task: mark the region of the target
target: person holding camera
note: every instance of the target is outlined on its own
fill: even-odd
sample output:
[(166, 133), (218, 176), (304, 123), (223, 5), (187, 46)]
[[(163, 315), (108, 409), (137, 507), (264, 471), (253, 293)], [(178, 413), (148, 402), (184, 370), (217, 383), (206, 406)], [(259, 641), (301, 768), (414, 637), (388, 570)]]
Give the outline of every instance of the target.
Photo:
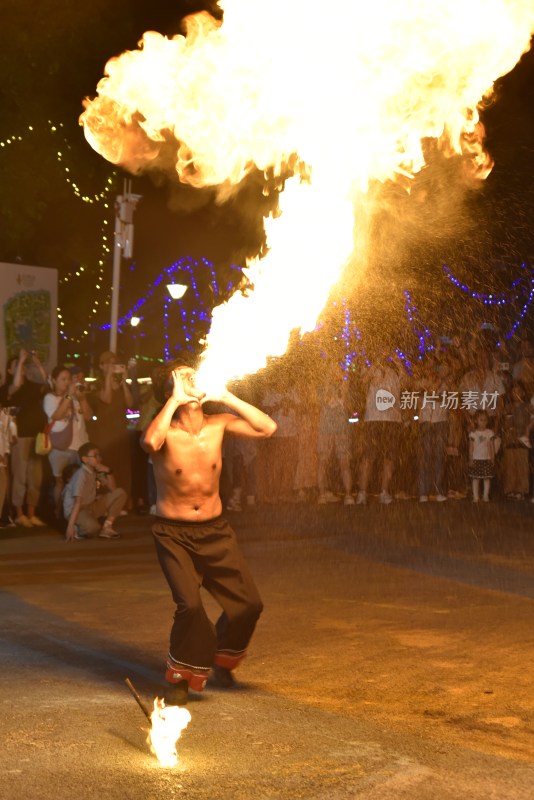
[[(45, 524), (36, 514), (36, 508), (39, 502), (43, 478), (43, 466), (42, 457), (36, 454), (35, 445), (36, 435), (42, 431), (46, 421), (42, 406), (42, 398), (47, 385), (48, 376), (35, 351), (31, 351), (21, 348), (17, 357), (11, 359), (7, 368), (7, 379), (0, 392), (0, 405), (12, 408), (16, 417), (17, 435), (11, 446), (12, 496), (12, 503), (15, 509), (15, 523), (24, 527), (44, 526)], [(28, 372), (37, 379), (33, 380), (28, 376)]]
[(110, 351), (100, 354), (99, 363), (100, 375), (93, 390), (89, 395), (88, 400), (96, 419), (92, 428), (91, 437), (101, 453), (103, 461), (112, 469), (117, 484), (126, 491), (129, 499), (131, 495), (131, 459), (124, 456), (130, 452), (130, 441), (126, 414), (134, 405), (134, 399), (127, 381), (127, 370), (125, 365), (119, 363), (116, 354)]
[(61, 496), (64, 485), (63, 474), (66, 467), (71, 464), (79, 465), (78, 448), (89, 440), (85, 422), (91, 419), (92, 413), (85, 394), (83, 384), (73, 382), (71, 372), (65, 367), (60, 365), (53, 369), (51, 375), (52, 392), (47, 393), (43, 400), (43, 408), (51, 427), (49, 434), (52, 449), (48, 456), (54, 479), (54, 508), (57, 519), (61, 517)]

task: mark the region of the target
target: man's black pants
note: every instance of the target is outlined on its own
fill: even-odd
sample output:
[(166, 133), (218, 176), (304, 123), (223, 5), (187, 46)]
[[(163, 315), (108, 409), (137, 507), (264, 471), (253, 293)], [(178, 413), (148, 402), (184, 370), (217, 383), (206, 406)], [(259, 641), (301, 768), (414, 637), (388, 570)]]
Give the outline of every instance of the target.
[[(152, 528), (159, 560), (164, 574), (171, 589), (176, 608), (170, 639), (170, 666), (184, 666), (193, 672), (209, 670), (215, 662), (232, 670), (242, 659), (263, 607), (262, 602), (247, 565), (238, 546), (235, 533), (225, 519), (218, 517), (204, 522), (188, 522), (157, 518)], [(215, 626), (209, 621), (199, 594), (202, 585), (224, 609)]]

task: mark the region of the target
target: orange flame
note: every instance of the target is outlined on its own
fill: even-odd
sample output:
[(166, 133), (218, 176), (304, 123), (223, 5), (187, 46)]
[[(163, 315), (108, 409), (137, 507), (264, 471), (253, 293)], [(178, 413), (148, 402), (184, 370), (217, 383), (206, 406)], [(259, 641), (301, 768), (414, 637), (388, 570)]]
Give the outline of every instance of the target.
[(314, 324), (340, 271), (351, 255), (354, 234), (362, 238), (353, 214), (372, 181), (402, 180), (405, 185), (425, 163), (421, 139), (433, 137), (445, 153), (462, 155), (472, 182), (486, 178), (493, 164), (482, 148), (483, 134), (476, 107), (490, 96), (495, 79), (510, 70), (528, 47), (534, 23), (533, 0), (451, 0), (357, 3), (352, 0), (331, 0), (327, 14), (319, 15), (310, 0), (273, 0), (262, 12), (249, 0), (226, 0), (223, 25), (204, 12), (186, 19), (187, 35), (168, 39), (152, 31), (144, 35), (139, 49), (110, 60), (94, 101), (86, 101), (81, 120), (89, 143), (106, 158), (133, 171), (148, 169), (172, 152), (179, 180), (194, 186), (215, 186), (222, 201), (254, 167), (278, 175), (291, 164), (294, 176), (286, 180), (277, 220), (267, 219), (268, 256), (248, 265), (248, 276), (255, 288), (246, 299), (239, 292), (215, 311), (202, 367), (204, 376), (223, 380), (257, 370), (269, 355), (284, 353), (291, 329), (309, 330)]
[(180, 737), (182, 732), (187, 726), (191, 719), (190, 713), (184, 708), (176, 706), (165, 706), (163, 699), (155, 698), (153, 711), (151, 715), (152, 726), (147, 739), (152, 751), (157, 757), (162, 766), (169, 767), (175, 766), (178, 762), (176, 743)]

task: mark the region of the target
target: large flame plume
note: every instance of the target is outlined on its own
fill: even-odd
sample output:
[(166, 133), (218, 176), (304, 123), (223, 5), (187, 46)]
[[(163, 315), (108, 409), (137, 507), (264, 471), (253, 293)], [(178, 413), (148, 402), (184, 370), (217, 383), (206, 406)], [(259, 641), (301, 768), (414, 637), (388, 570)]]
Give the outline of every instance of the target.
[(186, 709), (176, 706), (166, 706), (163, 700), (155, 698), (153, 711), (150, 717), (152, 726), (148, 735), (148, 743), (162, 766), (173, 767), (178, 763), (176, 744), (182, 732), (187, 726), (191, 719), (191, 715)]
[(477, 109), (490, 96), (495, 79), (511, 70), (528, 46), (534, 26), (533, 0), (412, 0), (359, 3), (352, 0), (332, 0), (329, 4), (298, 0), (274, 0), (261, 6), (248, 0), (226, 0), (222, 25), (204, 12), (186, 19), (186, 35), (168, 39), (154, 32), (145, 33), (139, 49), (109, 60), (95, 100), (87, 101), (81, 119), (89, 143), (106, 158), (135, 172), (152, 168), (174, 146), (175, 168), (181, 181), (196, 186), (214, 186), (223, 202), (249, 171), (256, 168), (285, 178), (278, 218), (266, 220), (268, 255), (247, 265), (247, 277), (254, 288), (244, 295), (238, 292), (215, 311), (200, 373), (224, 381), (259, 369), (269, 355), (284, 353), (291, 329), (311, 330), (353, 248), (354, 234), (361, 235), (353, 213), (372, 181), (398, 180), (406, 185), (425, 163), (421, 140), (432, 136), (446, 154), (463, 156), (470, 182), (486, 178), (492, 162), (483, 149), (483, 131)]

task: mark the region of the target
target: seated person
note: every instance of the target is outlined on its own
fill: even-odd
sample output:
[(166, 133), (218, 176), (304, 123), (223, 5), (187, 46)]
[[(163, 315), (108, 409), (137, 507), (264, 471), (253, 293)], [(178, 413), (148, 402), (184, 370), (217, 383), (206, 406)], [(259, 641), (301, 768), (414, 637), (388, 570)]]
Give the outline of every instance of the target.
[[(111, 470), (100, 461), (100, 455), (96, 446), (88, 441), (79, 448), (78, 453), (82, 464), (71, 477), (64, 489), (63, 498), (64, 515), (67, 521), (66, 540), (83, 539), (97, 534), (101, 538), (112, 539), (119, 538), (120, 534), (113, 529), (113, 523), (124, 507), (127, 497), (126, 491), (121, 488), (116, 488)], [(102, 527), (98, 520), (105, 517)]]

